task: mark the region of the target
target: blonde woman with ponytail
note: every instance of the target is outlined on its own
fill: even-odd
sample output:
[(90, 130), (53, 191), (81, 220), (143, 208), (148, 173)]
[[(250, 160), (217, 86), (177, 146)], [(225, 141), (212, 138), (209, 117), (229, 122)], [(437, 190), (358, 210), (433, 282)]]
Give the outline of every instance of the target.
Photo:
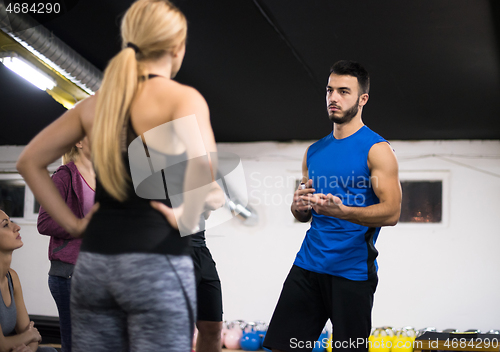
[[(47, 213), (71, 235), (82, 238), (82, 244), (72, 280), (71, 295), (72, 352), (128, 351), (155, 352), (191, 351), (196, 305), (193, 268), (187, 235), (196, 232), (202, 213), (221, 205), (221, 201), (205, 201), (222, 192), (213, 183), (216, 164), (214, 157), (216, 149), (206, 101), (196, 90), (171, 80), (180, 69), (184, 57), (187, 28), (185, 16), (167, 0), (138, 0), (125, 13), (121, 26), (123, 48), (110, 62), (105, 71), (103, 82), (98, 94), (79, 103), (46, 128), (29, 143), (18, 160), (17, 167)], [(78, 219), (66, 205), (47, 173), (47, 166), (85, 136), (90, 136), (92, 157), (96, 174), (96, 204), (84, 219)], [(161, 173), (151, 169), (158, 160), (162, 160)], [(136, 175), (151, 175), (138, 181)], [(166, 198), (165, 183), (171, 200)], [(163, 188), (158, 188), (158, 179)]]

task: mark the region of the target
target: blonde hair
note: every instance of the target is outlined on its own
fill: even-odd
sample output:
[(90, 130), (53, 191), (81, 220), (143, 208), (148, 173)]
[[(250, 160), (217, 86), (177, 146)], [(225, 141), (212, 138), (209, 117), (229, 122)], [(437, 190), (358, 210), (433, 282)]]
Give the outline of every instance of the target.
[(71, 150), (64, 154), (62, 158), (62, 164), (65, 165), (69, 163), (70, 162), (75, 162), (79, 155), (79, 150), (77, 146), (75, 144), (71, 149)]
[[(121, 23), (122, 49), (110, 62), (105, 71), (103, 81), (98, 94), (96, 112), (92, 135), (92, 157), (95, 169), (104, 188), (111, 196), (120, 201), (126, 200), (128, 175), (122, 159), (122, 135), (124, 128), (128, 122), (130, 105), (140, 87), (140, 79), (145, 73), (141, 64), (141, 60), (154, 60), (172, 52), (185, 42), (187, 33), (187, 22), (182, 12), (167, 0), (137, 0), (127, 11)], [(133, 48), (127, 47), (127, 43), (131, 43), (139, 48), (137, 54)]]

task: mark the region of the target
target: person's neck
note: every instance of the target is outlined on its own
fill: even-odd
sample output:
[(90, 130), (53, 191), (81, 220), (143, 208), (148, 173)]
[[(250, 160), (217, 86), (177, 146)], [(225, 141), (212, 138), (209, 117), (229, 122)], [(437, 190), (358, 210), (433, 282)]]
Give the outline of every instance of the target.
[(91, 176), (95, 177), (95, 174), (93, 166), (91, 160), (90, 160), (83, 156), (82, 156), (75, 160), (74, 163), (82, 174), (84, 173)]
[(333, 126), (333, 135), (335, 139), (342, 139), (346, 138), (350, 136), (356, 132), (362, 127), (364, 126), (364, 124), (361, 118), (361, 114), (359, 112), (352, 120), (346, 123), (340, 124), (334, 123)]
[(3, 280), (6, 276), (11, 264), (12, 258), (12, 251), (8, 251), (10, 252), (1, 252), (0, 255), (0, 280)]
[(162, 76), (166, 78), (170, 79), (172, 75), (172, 59), (170, 55), (166, 55), (158, 60), (152, 61), (148, 61), (144, 62), (144, 66), (148, 74), (153, 74)]
[(95, 190), (95, 173), (91, 160), (82, 155), (78, 158), (78, 159), (74, 161), (74, 163), (80, 173), (84, 178), (88, 185), (94, 190)]

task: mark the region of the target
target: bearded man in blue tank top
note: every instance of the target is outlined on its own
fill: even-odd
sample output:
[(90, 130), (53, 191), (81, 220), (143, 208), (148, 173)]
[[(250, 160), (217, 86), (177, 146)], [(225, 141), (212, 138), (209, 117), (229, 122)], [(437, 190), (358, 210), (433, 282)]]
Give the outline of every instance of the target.
[(378, 281), (375, 243), (382, 226), (394, 226), (399, 219), (401, 203), (401, 189), (398, 174), (398, 164), (393, 151), (386, 140), (365, 126), (361, 118), (363, 107), (367, 104), (370, 81), (368, 72), (358, 63), (350, 61), (339, 61), (332, 66), (326, 89), (326, 99), (328, 116), (333, 123), (333, 133), (309, 146), (304, 156), (302, 165), (303, 185), (295, 191), (291, 212), (298, 221), (307, 222), (312, 218), (312, 222), (285, 282), (265, 339), (264, 346), (275, 351), (311, 351), (319, 337), (326, 322), (330, 319), (333, 326), (333, 349), (345, 351), (368, 351), (367, 339), (370, 333), (373, 297)]

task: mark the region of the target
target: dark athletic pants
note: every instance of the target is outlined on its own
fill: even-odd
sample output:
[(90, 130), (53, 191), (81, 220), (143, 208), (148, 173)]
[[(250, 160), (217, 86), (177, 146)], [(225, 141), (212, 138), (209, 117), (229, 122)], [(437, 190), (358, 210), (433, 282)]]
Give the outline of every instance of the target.
[(268, 329), (264, 343), (264, 347), (277, 349), (285, 351), (311, 351), (319, 337), (329, 317), (333, 325), (333, 350), (346, 351), (367, 351), (367, 341), (371, 328), (371, 312), (373, 304), (373, 297), (378, 281), (376, 273), (368, 281), (354, 281), (326, 274), (320, 274), (306, 270), (294, 265), (290, 271), (284, 285)]
[(223, 313), (222, 302), (222, 293), (220, 280), (217, 272), (216, 265), (209, 250), (205, 245), (201, 247), (192, 247), (192, 254), (191, 254), (193, 261), (197, 294), (197, 302), (198, 310), (197, 319), (203, 321), (221, 322)]

